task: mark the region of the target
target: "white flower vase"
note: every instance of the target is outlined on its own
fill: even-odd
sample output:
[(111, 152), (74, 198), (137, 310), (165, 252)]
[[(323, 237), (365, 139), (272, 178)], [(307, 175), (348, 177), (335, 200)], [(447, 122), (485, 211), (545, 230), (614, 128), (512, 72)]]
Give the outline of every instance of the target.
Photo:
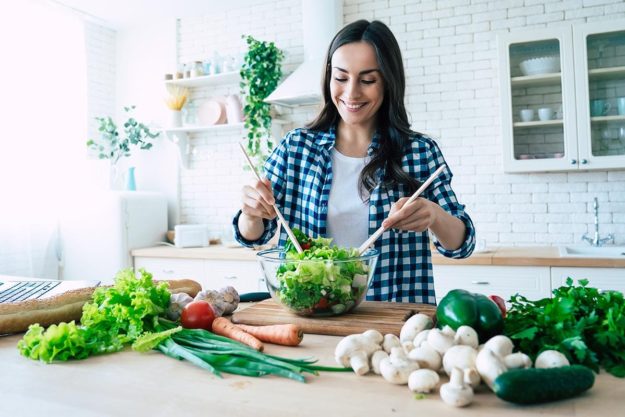
[(182, 111), (178, 110), (170, 110), (170, 115), (169, 126), (173, 128), (180, 127), (182, 126)]
[(110, 168), (110, 172), (109, 185), (110, 189), (115, 191), (124, 189), (125, 181), (125, 176), (123, 170), (115, 163), (111, 163)]

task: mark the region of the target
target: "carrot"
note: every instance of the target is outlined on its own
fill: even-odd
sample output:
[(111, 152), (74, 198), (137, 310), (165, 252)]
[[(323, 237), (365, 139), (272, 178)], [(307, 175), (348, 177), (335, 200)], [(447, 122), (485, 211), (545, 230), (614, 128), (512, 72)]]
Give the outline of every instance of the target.
[(212, 332), (219, 335), (238, 341), (247, 345), (258, 351), (262, 352), (264, 348), (263, 343), (255, 337), (244, 331), (235, 324), (231, 323), (228, 319), (221, 317), (214, 318), (212, 325)]
[(284, 324), (260, 326), (254, 326), (241, 324), (237, 324), (237, 326), (246, 332), (252, 335), (263, 342), (283, 345), (288, 346), (295, 346), (299, 345), (303, 338), (303, 332), (300, 326), (293, 324)]

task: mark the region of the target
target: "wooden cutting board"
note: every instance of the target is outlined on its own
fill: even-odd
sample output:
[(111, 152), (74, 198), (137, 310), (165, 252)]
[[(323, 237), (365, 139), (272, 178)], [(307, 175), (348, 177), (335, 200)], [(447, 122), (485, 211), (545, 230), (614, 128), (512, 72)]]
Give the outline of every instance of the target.
[(241, 324), (258, 325), (286, 324), (291, 323), (300, 325), (304, 333), (315, 334), (343, 336), (356, 333), (361, 333), (369, 329), (376, 329), (383, 334), (392, 333), (398, 335), (404, 322), (411, 316), (417, 313), (422, 313), (434, 317), (436, 307), (432, 305), (422, 304), (369, 301), (364, 301), (352, 312), (338, 316), (317, 318), (298, 316), (286, 310), (270, 299), (233, 313), (232, 322)]

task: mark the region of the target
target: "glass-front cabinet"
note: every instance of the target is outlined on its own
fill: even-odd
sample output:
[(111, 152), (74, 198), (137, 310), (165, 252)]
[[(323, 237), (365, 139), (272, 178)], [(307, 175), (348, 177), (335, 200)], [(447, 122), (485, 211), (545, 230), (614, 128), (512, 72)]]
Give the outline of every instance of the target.
[[(559, 171), (585, 169), (625, 168), (625, 22), (619, 21), (620, 25), (604, 22), (571, 27), (531, 30), (499, 36), (501, 98), (504, 172), (519, 172)], [(623, 115), (619, 114), (619, 102)]]

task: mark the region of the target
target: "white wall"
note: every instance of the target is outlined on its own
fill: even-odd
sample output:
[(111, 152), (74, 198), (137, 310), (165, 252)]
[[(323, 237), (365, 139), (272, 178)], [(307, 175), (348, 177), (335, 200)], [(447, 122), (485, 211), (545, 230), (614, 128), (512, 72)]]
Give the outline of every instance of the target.
[[(612, 171), (505, 175), (502, 171), (496, 34), (500, 31), (520, 30), (625, 17), (625, 3), (619, 0), (512, 0), (368, 1), (346, 0), (344, 4), (344, 23), (362, 18), (382, 20), (389, 25), (400, 41), (407, 71), (407, 108), (411, 116), (413, 129), (430, 134), (437, 139), (454, 174), (453, 186), (475, 221), (479, 236), (491, 244), (518, 245), (574, 243), (593, 228), (592, 200), (596, 195), (600, 201), (601, 233), (614, 233), (619, 244), (625, 243), (625, 170)], [(241, 33), (250, 34), (261, 39), (275, 41), (287, 54), (286, 67), (290, 72), (303, 58), (300, 0), (281, 0), (180, 21), (178, 61), (183, 62), (206, 58), (214, 49), (227, 54), (242, 47)], [(183, 222), (208, 222), (216, 235), (221, 231), (221, 224), (228, 221), (239, 205), (239, 187), (250, 178), (241, 168), (242, 161), (235, 145), (243, 133), (197, 135), (191, 140), (196, 152), (189, 169), (181, 174), (181, 213)], [(288, 127), (298, 126), (315, 114), (309, 107), (287, 115), (294, 123)], [(213, 91), (199, 91), (200, 95), (221, 95), (236, 90), (236, 85)]]

